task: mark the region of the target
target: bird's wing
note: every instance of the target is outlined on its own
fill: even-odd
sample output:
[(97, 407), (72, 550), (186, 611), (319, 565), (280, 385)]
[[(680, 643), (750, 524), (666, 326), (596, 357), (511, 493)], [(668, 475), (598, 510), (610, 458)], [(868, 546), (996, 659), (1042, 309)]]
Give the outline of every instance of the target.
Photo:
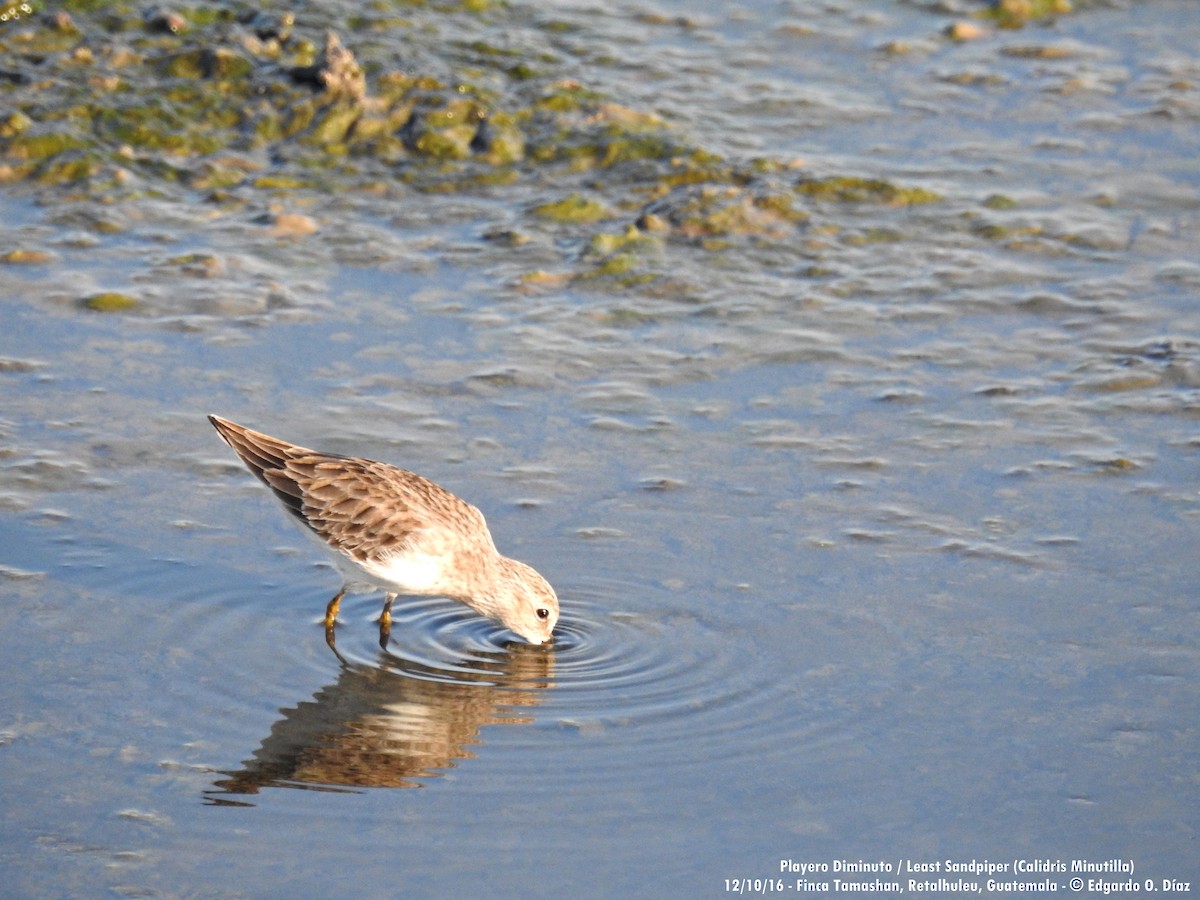
[(421, 549), (422, 545), (445, 546), (449, 533), (488, 533), (482, 514), (474, 507), (428, 479), (407, 470), (371, 460), (313, 451), (255, 431), (211, 415), (212, 424), (247, 466), (272, 491), (290, 513), (330, 545), (359, 561), (380, 560), (407, 549)]

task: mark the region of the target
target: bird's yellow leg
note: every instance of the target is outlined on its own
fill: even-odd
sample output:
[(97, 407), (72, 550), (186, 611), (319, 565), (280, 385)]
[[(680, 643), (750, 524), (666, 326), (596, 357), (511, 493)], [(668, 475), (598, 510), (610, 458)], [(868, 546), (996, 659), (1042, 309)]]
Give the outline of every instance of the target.
[(389, 640), (392, 621), (390, 612), (393, 601), (397, 598), (397, 594), (393, 593), (389, 593), (386, 598), (384, 607), (379, 618), (379, 641), (380, 647), (386, 650), (387, 644)]
[(332, 629), (335, 623), (341, 601), (345, 593), (344, 587), (328, 603), (326, 610), (324, 623), (327, 631)]
[(327, 645), (343, 666), (348, 666), (347, 662), (340, 652), (336, 649), (335, 629), (331, 624), (327, 624), (325, 628), (325, 636)]

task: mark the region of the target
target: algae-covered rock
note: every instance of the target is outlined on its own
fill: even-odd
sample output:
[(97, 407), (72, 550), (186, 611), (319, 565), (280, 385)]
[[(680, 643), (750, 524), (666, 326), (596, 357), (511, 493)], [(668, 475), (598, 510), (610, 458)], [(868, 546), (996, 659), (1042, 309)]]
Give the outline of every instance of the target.
[(576, 192), (561, 200), (540, 205), (533, 209), (533, 213), (544, 219), (565, 223), (589, 223), (598, 221), (609, 216), (608, 208), (599, 201), (584, 197)]
[(226, 269), (223, 261), (218, 257), (208, 253), (188, 253), (166, 259), (164, 265), (178, 269), (181, 273), (200, 278), (215, 278), (225, 274)]
[(0, 121), (0, 139), (10, 139), (27, 131), (33, 124), (32, 119), (21, 111), (14, 111)]
[[(49, 17), (30, 33), (71, 33), (71, 50), (38, 64), (46, 83), (63, 87), (63, 99), (78, 98), (73, 108), (42, 115), (56, 103), (31, 87), (9, 93), (12, 112), (0, 113), (0, 180), (10, 182), (33, 177), (48, 185), (89, 184), (110, 163), (144, 178), (218, 190), (243, 184), (300, 188), (329, 180), (308, 177), (312, 170), (347, 171), (347, 162), (364, 156), (402, 168), (397, 177), (424, 190), (453, 191), (509, 185), (529, 169), (562, 163), (574, 171), (633, 164), (670, 171), (661, 187), (715, 177), (658, 115), (621, 105), (573, 79), (548, 80), (529, 69), (514, 77), (509, 72), (524, 51), (496, 47), (482, 39), (453, 44), (473, 62), (451, 85), (429, 73), (389, 70), (364, 66), (335, 30), (326, 31), (322, 47), (294, 32), (295, 16), (203, 7), (130, 7), (73, 0), (71, 28), (58, 28)], [(540, 208), (536, 216), (568, 223), (592, 222), (609, 214), (603, 205), (568, 200)], [(253, 181), (243, 171), (212, 163), (212, 156), (266, 150), (275, 162), (272, 172)], [(411, 27), (365, 11), (355, 35), (377, 28)], [(98, 27), (115, 34), (139, 34), (137, 41), (90, 42)], [(532, 85), (508, 94), (496, 91), (496, 79)], [(552, 66), (555, 58), (542, 55), (536, 62)], [(443, 12), (465, 7), (442, 3)]]
[(638, 220), (638, 225), (648, 231), (668, 230), (681, 237), (691, 239), (737, 236), (783, 237), (808, 219), (804, 211), (796, 209), (790, 194), (766, 190), (756, 191), (733, 185), (714, 184), (679, 188), (664, 198), (649, 205)]
[(85, 298), (81, 301), (81, 305), (88, 310), (107, 313), (132, 311), (140, 305), (138, 299), (128, 294), (117, 292), (102, 292)]
[[(262, 208), (263, 194), (310, 211), (313, 193), (355, 192), (360, 197), (413, 188), (428, 192), (472, 192), (509, 203), (506, 186), (520, 180), (541, 186), (551, 201), (524, 208), (523, 229), (560, 233), (583, 245), (565, 273), (527, 281), (541, 288), (562, 278), (602, 291), (655, 279), (663, 290), (662, 247), (673, 238), (702, 249), (792, 239), (803, 229), (806, 245), (894, 240), (895, 231), (850, 228), (834, 222), (809, 223), (819, 204), (849, 203), (904, 207), (940, 200), (932, 191), (854, 176), (796, 178), (797, 163), (769, 158), (738, 162), (691, 143), (672, 116), (635, 108), (586, 84), (556, 50), (530, 50), (526, 40), (501, 38), (509, 6), (480, 0), (325, 7), (320, 17), (217, 4), (183, 6), (70, 0), (59, 15), (41, 15), (0, 37), (0, 58), (13, 74), (0, 113), (0, 183), (34, 183), (48, 196), (117, 205), (132, 197), (203, 198), (213, 215)], [(316, 219), (284, 217), (259, 222), (280, 238), (302, 239), (316, 230)], [(109, 309), (122, 303), (100, 295), (80, 301), (85, 308)], [(487, 7), (487, 20), (464, 29), (461, 18)], [(544, 31), (575, 27), (545, 20)], [(435, 24), (447, 40), (430, 43)]]
[(805, 178), (796, 185), (796, 192), (808, 198), (820, 201), (866, 203), (872, 202), (895, 206), (907, 206), (934, 203), (943, 199), (937, 193), (921, 188), (904, 188), (882, 179), (847, 176), (835, 176), (826, 178)]
[(1019, 28), (1031, 21), (1041, 20), (1072, 12), (1072, 0), (993, 0), (989, 8), (983, 15), (995, 20), (1003, 28)]
[(525, 138), (512, 115), (505, 113), (498, 114), (481, 114), (479, 123), (471, 140), (469, 147), (476, 156), (493, 165), (500, 166), (508, 165), (521, 161), (525, 156), (526, 145)]
[(101, 160), (93, 153), (67, 153), (48, 158), (34, 169), (34, 179), (39, 183), (45, 185), (57, 185), (72, 184), (86, 181), (99, 173), (103, 167)]
[(427, 107), (413, 112), (399, 133), (405, 145), (416, 154), (435, 160), (463, 160), (471, 157), (478, 132), (485, 115), (475, 102), (467, 99), (455, 99), (440, 107)]
[(331, 106), (322, 108), (315, 114), (313, 124), (307, 134), (307, 140), (320, 144), (330, 144), (343, 142), (351, 130), (364, 114), (361, 105), (348, 102), (339, 102)]
[(584, 254), (596, 256), (607, 256), (622, 251), (628, 251), (632, 249), (642, 249), (659, 246), (659, 241), (645, 234), (635, 225), (629, 225), (624, 232), (619, 234), (607, 233), (601, 233), (592, 237)]
[(158, 64), (163, 73), (173, 77), (193, 79), (212, 79), (225, 80), (246, 78), (254, 70), (252, 61), (233, 49), (222, 47), (202, 47), (185, 50), (167, 55), (159, 59)]
[(893, 243), (903, 240), (901, 233), (892, 228), (872, 227), (853, 233), (847, 234), (842, 238), (842, 242), (850, 246), (865, 246), (874, 244)]
[(42, 160), (68, 151), (82, 148), (88, 145), (86, 140), (68, 130), (32, 131), (22, 129), (6, 145), (6, 154), (11, 158), (23, 160)]
[(653, 271), (653, 264), (661, 259), (662, 239), (657, 237), (645, 234), (635, 225), (630, 225), (621, 233), (601, 233), (592, 237), (582, 255), (583, 261), (591, 263), (591, 267), (580, 274), (579, 278), (586, 280), (606, 279), (621, 287), (629, 287), (658, 279), (658, 272)]
[(999, 194), (991, 194), (983, 202), (983, 206), (989, 209), (998, 210), (1008, 210), (1017, 208), (1018, 204), (1015, 200), (1005, 195)]
[(0, 255), (0, 262), (12, 265), (44, 265), (54, 261), (55, 255), (44, 250), (22, 249), (15, 249)]

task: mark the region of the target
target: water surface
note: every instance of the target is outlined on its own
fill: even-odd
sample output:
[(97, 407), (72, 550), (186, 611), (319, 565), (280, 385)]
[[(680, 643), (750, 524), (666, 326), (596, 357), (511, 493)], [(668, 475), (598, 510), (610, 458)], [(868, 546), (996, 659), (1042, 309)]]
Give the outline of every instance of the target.
[[(679, 143), (761, 171), (761, 180), (715, 188), (761, 227), (697, 236), (682, 226), (633, 246), (632, 269), (604, 268), (614, 242), (650, 208), (678, 220), (703, 184), (652, 197), (645, 186), (670, 160), (605, 169), (521, 164), (512, 183), (434, 191), (399, 182), (409, 163), (359, 162), (396, 182), (381, 192), (341, 169), (323, 186), (274, 191), (241, 184), (226, 204), (166, 181), (104, 203), (87, 190), (18, 180), (1, 195), (0, 247), (47, 250), (44, 263), (3, 265), (6, 328), (0, 336), (0, 651), (5, 667), (0, 706), (0, 872), (11, 895), (362, 896), (705, 896), (725, 893), (725, 878), (777, 876), (780, 859), (1133, 859), (1137, 877), (1196, 881), (1197, 788), (1200, 381), (1197, 148), (1200, 18), (1188, 2), (1087, 6), (1058, 20), (953, 43), (940, 32), (954, 17), (921, 4), (743, 4), (702, 9), (668, 2), (603, 11), (588, 4), (407, 11), (411, 24), (355, 29), (338, 3), (299, 7), (297, 29), (316, 40), (331, 26), (367, 60), (402, 59), (413, 69), (507, 85), (487, 63), (461, 60), (487, 43), (662, 121)], [(535, 565), (557, 588), (564, 612), (553, 648), (531, 648), (446, 600), (398, 604), (391, 640), (379, 647), (377, 596), (348, 597), (333, 648), (319, 621), (339, 579), (209, 428), (209, 411), (320, 449), (383, 458), (429, 476), (483, 508), (502, 551)], [(922, 204), (796, 196), (803, 218), (773, 220), (755, 200), (836, 175), (936, 193)], [(576, 191), (605, 201), (608, 219), (559, 224), (532, 211)], [(271, 231), (279, 209), (313, 217), (312, 235)], [(137, 308), (105, 312), (86, 307), (98, 291), (126, 291)]]

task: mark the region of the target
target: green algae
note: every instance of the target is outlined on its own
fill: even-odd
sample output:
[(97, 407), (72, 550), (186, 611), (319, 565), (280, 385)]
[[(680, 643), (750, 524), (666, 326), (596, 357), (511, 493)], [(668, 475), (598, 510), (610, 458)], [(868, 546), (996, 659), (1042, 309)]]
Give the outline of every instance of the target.
[(245, 183), (247, 179), (246, 165), (232, 163), (228, 160), (212, 160), (204, 162), (192, 175), (190, 181), (192, 187), (202, 190), (218, 190), (228, 188)]
[(806, 212), (796, 209), (792, 196), (786, 193), (771, 193), (754, 197), (753, 203), (758, 209), (772, 214), (784, 221), (795, 223), (806, 221), (809, 216)]
[(270, 190), (288, 192), (313, 186), (312, 180), (289, 175), (278, 174), (262, 175), (252, 180), (255, 187)]
[(972, 228), (973, 232), (979, 236), (987, 240), (1002, 240), (1013, 234), (1013, 230), (996, 223), (981, 223), (975, 224)]
[(363, 109), (360, 105), (343, 101), (321, 110), (319, 114), (314, 116), (312, 124), (306, 133), (305, 140), (311, 143), (322, 144), (336, 144), (344, 141), (351, 130), (363, 116)]
[(983, 201), (983, 207), (995, 210), (1008, 210), (1018, 208), (1018, 203), (1014, 200), (1006, 195), (998, 194), (992, 194)]
[(109, 0), (62, 0), (61, 7), (68, 12), (77, 13), (108, 12), (114, 15), (128, 18), (132, 17), (133, 4), (128, 2), (109, 2)]
[(163, 57), (157, 63), (163, 74), (173, 77), (189, 79), (216, 79), (220, 80), (241, 79), (248, 77), (253, 70), (254, 66), (250, 59), (239, 53), (228, 48), (219, 47), (215, 48), (205, 47), (185, 50)]
[(85, 298), (81, 301), (81, 307), (93, 311), (107, 313), (126, 312), (131, 311), (139, 307), (140, 301), (131, 295), (119, 292), (101, 292)]
[(22, 112), (15, 111), (0, 121), (0, 139), (10, 139), (25, 133), (33, 124), (32, 120)]
[(88, 146), (87, 141), (81, 137), (68, 131), (60, 131), (33, 133), (21, 131), (9, 140), (5, 147), (6, 155), (12, 158), (22, 160), (41, 160), (73, 150)]
[(536, 100), (533, 105), (534, 109), (543, 111), (559, 113), (574, 112), (582, 109), (588, 105), (598, 103), (605, 99), (601, 93), (591, 90), (576, 82), (561, 82)]
[(1143, 467), (1136, 462), (1125, 457), (1112, 457), (1114, 458), (1096, 460), (1093, 465), (1098, 471), (1109, 474), (1122, 474), (1139, 470)]
[[(459, 44), (475, 60), (537, 87), (527, 96), (507, 96), (464, 79), (450, 87), (431, 75), (364, 68), (334, 36), (327, 37), (323, 51), (315, 41), (296, 37), (283, 51), (277, 42), (240, 40), (231, 11), (182, 10), (188, 30), (138, 40), (136, 49), (118, 45), (57, 58), (84, 102), (53, 111), (37, 125), (21, 104), (0, 123), (0, 154), (17, 164), (63, 158), (39, 170), (21, 164), (6, 171), (8, 180), (37, 177), (44, 183), (81, 182), (96, 174), (107, 161), (151, 173), (155, 153), (171, 157), (172, 165), (157, 169), (171, 181), (217, 190), (246, 182), (245, 173), (211, 165), (211, 156), (253, 148), (282, 150), (289, 165), (337, 169), (349, 158), (366, 157), (402, 167), (425, 163), (425, 171), (402, 171), (399, 177), (430, 190), (459, 190), (508, 184), (521, 178), (521, 167), (565, 164), (572, 172), (650, 161), (672, 168), (664, 187), (720, 178), (697, 149), (682, 143), (658, 117), (611, 103), (599, 92), (568, 78), (549, 82), (531, 69), (511, 71), (528, 63), (519, 52), (478, 39)], [(98, 17), (106, 31), (142, 33), (146, 28), (132, 6), (80, 3), (71, 9), (81, 20), (71, 30), (75, 37), (91, 35)], [(537, 214), (570, 222), (604, 217), (608, 212), (566, 205), (544, 209)], [(281, 173), (278, 181), (259, 181), (264, 187), (302, 189), (309, 180)], [(346, 90), (333, 88), (321, 69), (335, 57)], [(443, 5), (438, 9), (478, 12), (493, 4)], [(84, 89), (88, 78), (98, 79), (107, 91), (100, 94)], [(533, 61), (553, 67), (552, 55)], [(373, 92), (362, 73), (373, 71)], [(318, 151), (294, 152), (294, 144)]]
[(504, 70), (508, 77), (516, 81), (530, 81), (539, 77), (543, 73), (524, 62), (520, 62), (508, 67)]
[(202, 156), (216, 152), (228, 145), (230, 131), (237, 123), (237, 113), (222, 105), (213, 110), (206, 109), (206, 103), (200, 102), (193, 104), (207, 114), (202, 128), (179, 116), (180, 104), (178, 94), (153, 100), (144, 106), (129, 106), (96, 109), (92, 118), (92, 126), (95, 132), (111, 140), (141, 151), (162, 151), (171, 155)]
[(802, 180), (795, 188), (796, 192), (812, 200), (828, 202), (875, 203), (893, 206), (913, 206), (939, 202), (943, 198), (934, 192), (920, 188), (904, 188), (882, 179), (841, 176), (820, 179), (814, 178)]
[(37, 167), (34, 173), (34, 180), (43, 185), (62, 185), (86, 181), (100, 172), (104, 166), (96, 156), (63, 154), (46, 161)]
[(726, 246), (723, 242), (713, 243), (713, 239), (750, 236), (777, 239), (785, 237), (809, 220), (809, 213), (796, 207), (790, 193), (771, 191), (755, 192), (739, 186), (718, 183), (695, 187), (685, 186), (676, 189), (643, 211), (638, 224), (646, 231), (661, 232), (666, 231), (683, 238), (694, 240), (713, 250)]
[[(412, 3), (413, 20), (394, 15), (396, 4), (378, 4), (337, 23), (344, 39), (298, 35), (285, 42), (253, 38), (230, 7), (180, 8), (189, 28), (175, 35), (149, 34), (133, 4), (92, 4), (80, 0), (70, 38), (42, 61), (45, 92), (18, 85), (5, 93), (11, 111), (0, 115), (0, 178), (63, 188), (62, 196), (108, 198), (117, 176), (136, 175), (144, 194), (205, 190), (208, 203), (243, 209), (253, 189), (282, 194), (316, 191), (386, 192), (399, 185), (430, 193), (497, 192), (518, 181), (545, 185), (555, 200), (525, 210), (547, 229), (567, 229), (584, 245), (566, 279), (604, 290), (662, 282), (661, 247), (675, 239), (712, 252), (745, 243), (794, 240), (800, 231), (824, 246), (898, 240), (895, 230), (844, 231), (827, 223), (811, 224), (820, 204), (871, 204), (903, 208), (940, 201), (933, 191), (872, 178), (796, 176), (797, 164), (769, 158), (734, 162), (695, 145), (659, 115), (628, 107), (571, 77), (552, 52), (528, 53), (482, 37), (445, 41), (446, 72), (401, 71), (378, 32), (416, 27), (433, 16), (503, 9), (492, 3)], [(326, 77), (335, 61), (341, 80)], [(121, 35), (121, 40), (98, 41), (98, 35)]]
[(472, 100), (454, 99), (443, 105), (427, 107), (413, 112), (404, 128), (406, 146), (416, 154), (434, 161), (465, 160), (472, 156), (474, 143), (487, 113)]
[(1052, 18), (1072, 11), (1072, 0), (994, 0), (990, 8), (979, 15), (993, 20), (1002, 28), (1020, 28), (1031, 22)]
[(1002, 224), (997, 221), (973, 221), (971, 228), (972, 233), (988, 241), (1006, 241), (1011, 248), (1016, 249), (1033, 247), (1032, 240), (1050, 237), (1041, 226), (1026, 224)]
[(879, 227), (872, 227), (856, 233), (844, 235), (842, 239), (843, 243), (852, 246), (863, 246), (875, 244), (894, 243), (904, 240), (902, 234), (894, 229)]
[(471, 155), (470, 144), (474, 135), (474, 131), (459, 127), (454, 129), (431, 130), (420, 133), (408, 146), (418, 154), (433, 160), (465, 160)]
[(1051, 45), (1040, 45), (1031, 45), (1010, 46), (1000, 49), (1000, 55), (1020, 59), (1065, 59), (1074, 57), (1078, 54), (1073, 48)]
[(604, 323), (614, 327), (625, 328), (639, 327), (656, 322), (659, 318), (645, 311), (626, 307), (614, 307), (603, 314)]
[(650, 249), (660, 247), (660, 242), (652, 237), (646, 235), (635, 225), (629, 225), (623, 233), (602, 233), (595, 235), (591, 238), (585, 251), (585, 255), (598, 256), (606, 256), (622, 251)]
[(649, 134), (632, 134), (616, 129), (611, 129), (595, 146), (593, 155), (598, 166), (607, 168), (618, 164), (640, 160), (669, 158), (674, 155), (678, 148), (678, 143), (669, 136), (661, 133)]
[(825, 279), (835, 277), (838, 273), (836, 270), (818, 265), (813, 264), (805, 267), (799, 272), (803, 277), (815, 279)]
[[(19, 31), (12, 38), (12, 49), (27, 56), (40, 56), (64, 52), (76, 48), (80, 39), (80, 32), (69, 27), (48, 27), (30, 31)], [(0, 23), (0, 27), (8, 27), (8, 23)]]
[(586, 281), (606, 278), (621, 288), (644, 284), (659, 278), (657, 271), (646, 271), (646, 266), (661, 255), (662, 241), (658, 238), (645, 233), (635, 225), (629, 225), (622, 233), (598, 233), (590, 239), (582, 255), (582, 260), (591, 266), (578, 275), (579, 279)]
[(577, 193), (573, 193), (564, 199), (536, 206), (532, 212), (541, 218), (563, 223), (591, 223), (607, 218), (610, 214), (607, 208), (599, 201), (585, 197)]
[(631, 272), (638, 264), (638, 259), (636, 255), (631, 253), (617, 253), (603, 259), (591, 269), (582, 273), (579, 277), (585, 279), (619, 276), (624, 276)]
[(526, 140), (513, 114), (501, 112), (497, 114), (489, 115), (476, 132), (472, 140), (471, 147), (476, 156), (492, 166), (505, 167), (521, 161), (526, 157)]
[(54, 260), (54, 255), (46, 251), (25, 249), (16, 249), (0, 255), (0, 262), (11, 265), (43, 265), (48, 264)]

